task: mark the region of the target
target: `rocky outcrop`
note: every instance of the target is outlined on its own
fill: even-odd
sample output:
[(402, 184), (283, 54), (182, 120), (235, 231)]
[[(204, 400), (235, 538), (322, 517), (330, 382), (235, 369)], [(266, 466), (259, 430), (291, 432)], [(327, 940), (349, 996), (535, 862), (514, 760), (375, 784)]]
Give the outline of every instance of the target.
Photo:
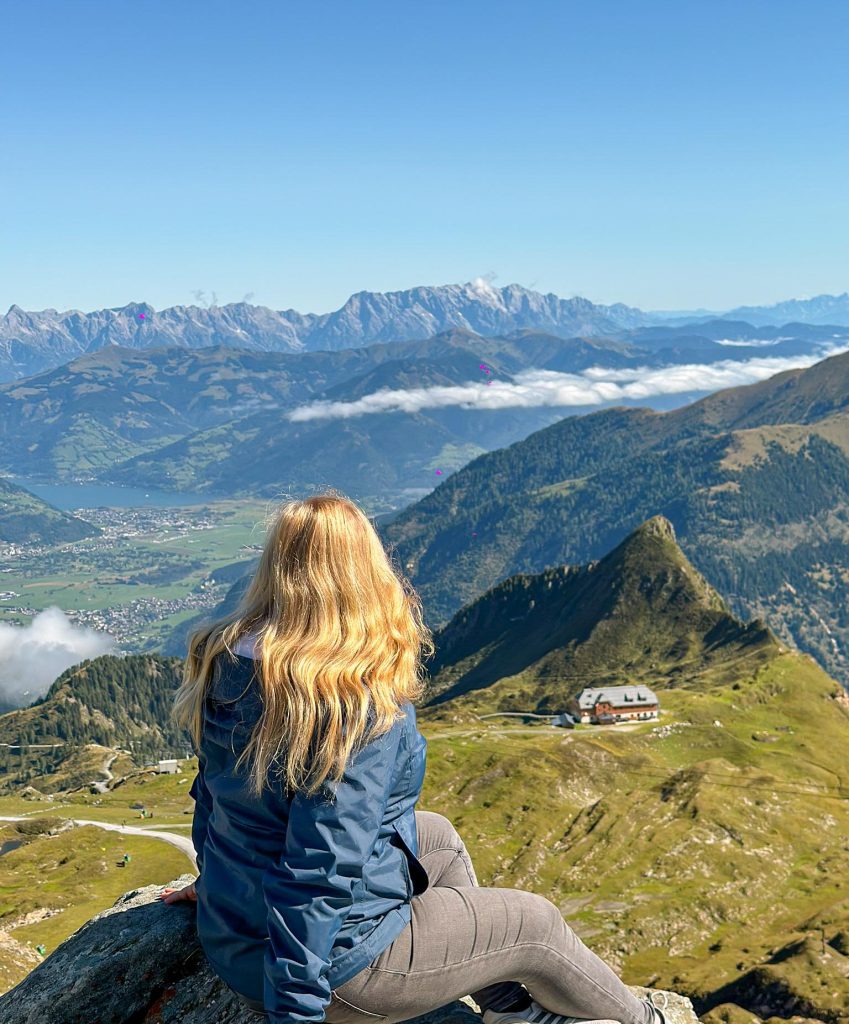
[[(20, 984), (0, 998), (0, 1020), (5, 1024), (250, 1024), (257, 1020), (210, 970), (196, 938), (194, 905), (187, 903), (167, 905), (158, 900), (160, 886), (149, 886), (123, 894), (112, 907), (95, 916), (43, 961)], [(415, 1019), (418, 1024), (480, 1024), (478, 1008), (468, 996)], [(699, 1024), (689, 1000), (669, 992), (668, 1024)], [(180, 888), (194, 878), (186, 874), (170, 884)], [(647, 994), (649, 989), (635, 988), (637, 995)]]

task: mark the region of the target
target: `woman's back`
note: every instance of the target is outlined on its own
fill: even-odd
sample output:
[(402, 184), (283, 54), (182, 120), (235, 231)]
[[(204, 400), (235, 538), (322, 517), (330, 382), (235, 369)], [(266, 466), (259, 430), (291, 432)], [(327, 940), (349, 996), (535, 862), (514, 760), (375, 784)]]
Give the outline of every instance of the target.
[[(407, 703), (391, 730), (354, 752), (340, 783), (327, 782), (315, 797), (288, 797), (275, 779), (259, 799), (248, 790), (246, 772), (233, 769), (263, 708), (257, 661), (244, 653), (234, 659), (219, 654), (205, 704), (199, 773), (191, 791), (197, 802), (192, 836), (198, 856), (198, 934), (215, 971), (235, 990), (267, 1004), (275, 991), (297, 1000), (300, 983), (303, 989), (299, 1011), (313, 1009), (314, 985), (303, 987), (304, 973), (317, 976), (322, 954), (334, 961), (326, 982), (335, 988), (369, 962), (374, 945), (401, 931), (410, 918), (409, 899), (427, 888), (427, 874), (419, 862), (414, 811), (420, 793), (426, 762), (426, 741), (417, 730), (414, 705)], [(286, 943), (274, 943), (274, 921), (287, 935)], [(237, 652), (254, 648), (250, 637), (236, 647)], [(273, 985), (263, 985), (266, 971), (275, 979)]]

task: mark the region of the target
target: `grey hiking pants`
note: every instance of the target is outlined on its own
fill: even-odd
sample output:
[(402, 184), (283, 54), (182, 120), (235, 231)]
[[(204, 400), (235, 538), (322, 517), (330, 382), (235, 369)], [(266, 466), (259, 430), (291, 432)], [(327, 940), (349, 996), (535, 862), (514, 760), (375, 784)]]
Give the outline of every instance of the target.
[(470, 857), (457, 831), (446, 817), (434, 812), (416, 811), (419, 858), (428, 873), (431, 887), (411, 900), (411, 922), (382, 953), (360, 972), (333, 992), (326, 1014), (327, 1024), (361, 1024), (368, 1021), (398, 1024), (469, 994), (482, 1009), (504, 1010), (528, 994), (548, 1010), (573, 1017), (610, 1019), (626, 1024), (654, 1024), (656, 1014), (648, 1002), (637, 998), (610, 968), (584, 944), (567, 925), (557, 907), (544, 896), (513, 888), (479, 887)]

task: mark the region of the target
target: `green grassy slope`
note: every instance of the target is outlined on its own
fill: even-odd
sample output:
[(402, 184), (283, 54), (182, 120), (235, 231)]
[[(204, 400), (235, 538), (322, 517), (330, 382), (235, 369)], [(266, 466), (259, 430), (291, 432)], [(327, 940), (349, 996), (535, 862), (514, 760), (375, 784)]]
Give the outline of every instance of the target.
[[(41, 959), (35, 947), (44, 943), (47, 955), (91, 917), (111, 905), (123, 892), (160, 880), (164, 882), (192, 869), (191, 862), (179, 849), (157, 840), (108, 832), (94, 826), (65, 827), (65, 819), (47, 809), (45, 817), (19, 823), (0, 822), (0, 848), (6, 841), (24, 840), (23, 844), (0, 857), (0, 994), (19, 982)], [(131, 861), (124, 867), (118, 867), (127, 852)]]
[(518, 573), (538, 573), (551, 566), (582, 564), (602, 557), (642, 522), (660, 513), (670, 520), (690, 561), (725, 597), (736, 616), (764, 618), (782, 639), (814, 654), (831, 675), (849, 684), (849, 499), (849, 420), (845, 408), (849, 391), (849, 354), (748, 387), (719, 392), (689, 407), (665, 413), (619, 408), (566, 419), (502, 450), (481, 456), (379, 530), (422, 597), (431, 627), (444, 626), (457, 611), (498, 582)]
[(28, 491), (6, 479), (0, 478), (0, 542), (19, 544), (60, 544), (95, 536), (101, 533), (99, 528), (67, 513), (61, 511)]
[[(849, 708), (836, 698), (840, 689), (806, 656), (788, 652), (736, 683), (660, 691), (662, 722), (566, 732), (542, 726), (526, 730), (422, 725), (430, 737), (423, 806), (450, 816), (470, 847), (481, 884), (529, 888), (557, 901), (566, 919), (594, 950), (622, 971), (626, 981), (674, 989), (693, 996), (701, 1011), (730, 1000), (767, 1017), (790, 999), (816, 1020), (841, 1021), (837, 1007), (849, 1007), (849, 959), (830, 945), (830, 963), (812, 964), (809, 949), (793, 944), (819, 934), (813, 921), (822, 919), (826, 941), (844, 945), (849, 921), (849, 774), (844, 755), (849, 743)], [(746, 977), (778, 955), (792, 991), (783, 1002)]]
[(562, 709), (565, 700), (585, 687), (637, 682), (663, 686), (698, 685), (707, 673), (716, 681), (737, 677), (741, 660), (752, 669), (774, 657), (781, 647), (763, 623), (742, 624), (730, 614), (722, 598), (689, 563), (677, 544), (672, 526), (664, 517), (653, 517), (602, 559), (587, 566), (550, 569), (541, 574), (511, 577), (460, 611), (435, 637), (437, 653), (428, 667), (432, 675), (426, 700), (429, 706), (467, 694), (469, 698), (452, 706), (478, 711), (510, 710), (542, 711)]
[[(752, 674), (731, 682), (661, 690), (662, 722), (600, 729), (507, 728), (490, 722), (448, 727), (420, 709), (419, 723), (428, 740), (427, 773), (420, 808), (439, 811), (453, 820), (470, 849), (481, 884), (526, 888), (550, 897), (585, 941), (633, 983), (650, 983), (692, 994), (702, 1011), (730, 1002), (766, 1018), (790, 1000), (810, 1018), (835, 1023), (841, 1019), (834, 1008), (849, 997), (849, 979), (840, 976), (849, 921), (846, 880), (849, 863), (849, 776), (842, 753), (849, 737), (849, 708), (835, 698), (839, 689), (807, 656), (786, 652)], [(133, 818), (132, 802), (156, 811), (153, 825), (187, 832), (191, 802), (186, 793), (195, 762), (185, 762), (183, 777), (136, 772), (101, 798), (78, 792), (32, 815), (92, 817), (114, 822)], [(79, 878), (87, 877), (87, 892), (66, 891), (93, 913), (114, 897), (85, 866), (103, 859), (100, 834), (78, 849)], [(30, 885), (2, 879), (8, 858), (0, 858), (0, 891), (8, 894), (10, 920), (54, 904)], [(56, 943), (72, 918), (34, 921), (31, 940)], [(178, 870), (146, 858), (145, 873), (132, 884), (165, 883)], [(0, 798), (0, 814), (33, 812), (33, 802)], [(44, 878), (68, 868), (45, 856), (39, 861)], [(65, 893), (69, 879), (59, 873), (53, 892)], [(815, 954), (823, 929), (828, 955)]]

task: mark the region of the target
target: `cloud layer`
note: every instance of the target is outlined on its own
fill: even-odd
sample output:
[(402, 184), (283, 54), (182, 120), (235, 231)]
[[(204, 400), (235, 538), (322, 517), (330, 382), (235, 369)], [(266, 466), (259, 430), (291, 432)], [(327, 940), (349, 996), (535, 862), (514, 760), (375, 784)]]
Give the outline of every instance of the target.
[(742, 361), (728, 359), (709, 364), (683, 364), (656, 368), (640, 367), (617, 370), (594, 366), (578, 374), (532, 369), (516, 374), (510, 382), (492, 378), (492, 383), (472, 381), (463, 384), (407, 389), (383, 389), (351, 402), (320, 401), (299, 407), (286, 415), (293, 422), (353, 417), (377, 413), (400, 412), (415, 413), (428, 408), (458, 407), (486, 410), (516, 407), (578, 407), (647, 399), (656, 396), (711, 391), (758, 382), (788, 369), (805, 367), (842, 352), (849, 351), (849, 345), (825, 347), (806, 356), (782, 357), (756, 357)]
[(72, 623), (59, 607), (50, 607), (36, 615), (27, 627), (0, 623), (0, 704), (25, 706), (44, 694), (59, 675), (66, 669), (84, 660), (114, 651), (114, 641), (107, 635)]

